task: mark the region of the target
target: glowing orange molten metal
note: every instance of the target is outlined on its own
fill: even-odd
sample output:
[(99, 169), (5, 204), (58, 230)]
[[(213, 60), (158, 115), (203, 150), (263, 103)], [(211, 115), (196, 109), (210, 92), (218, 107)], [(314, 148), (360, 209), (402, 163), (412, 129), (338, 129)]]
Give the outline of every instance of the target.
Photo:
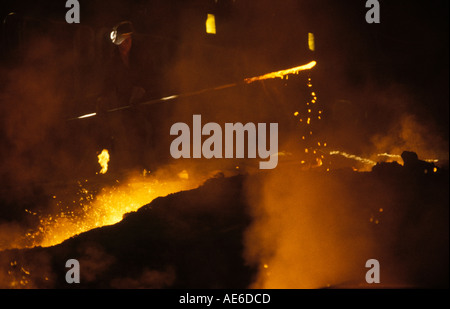
[(310, 63), (300, 66), (288, 69), (270, 73), (263, 75), (257, 77), (247, 78), (244, 80), (246, 83), (250, 83), (261, 80), (271, 79), (278, 78), (282, 78), (285, 76), (292, 74), (298, 74), (300, 71), (309, 70), (311, 69), (317, 64), (316, 61), (311, 61)]
[(189, 190), (197, 187), (203, 181), (190, 178), (187, 171), (183, 170), (176, 178), (162, 177), (147, 175), (136, 175), (123, 182), (117, 180), (115, 185), (102, 188), (99, 192), (92, 191), (85, 188), (89, 185), (87, 179), (84, 183), (79, 182), (79, 192), (77, 197), (69, 204), (61, 202), (56, 203), (59, 209), (56, 213), (45, 215), (39, 215), (40, 219), (40, 224), (37, 230), (26, 234), (31, 246), (39, 246), (46, 247), (58, 244), (69, 238), (92, 229), (108, 225), (114, 224), (122, 220), (124, 214), (135, 211), (158, 197), (185, 190)]

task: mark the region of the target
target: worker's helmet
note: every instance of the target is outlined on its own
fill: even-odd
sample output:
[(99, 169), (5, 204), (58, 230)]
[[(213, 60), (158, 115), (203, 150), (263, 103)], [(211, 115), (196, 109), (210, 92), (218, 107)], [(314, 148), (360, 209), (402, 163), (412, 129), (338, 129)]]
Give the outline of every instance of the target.
[(111, 40), (114, 44), (119, 45), (127, 38), (132, 36), (133, 32), (133, 26), (131, 22), (129, 21), (123, 21), (115, 26), (112, 30), (110, 34), (110, 38)]

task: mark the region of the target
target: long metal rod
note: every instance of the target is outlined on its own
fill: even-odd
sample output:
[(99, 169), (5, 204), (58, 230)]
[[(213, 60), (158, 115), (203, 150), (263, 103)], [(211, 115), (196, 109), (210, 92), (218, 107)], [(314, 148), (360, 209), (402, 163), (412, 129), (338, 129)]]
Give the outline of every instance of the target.
[[(200, 95), (208, 92), (217, 91), (234, 87), (239, 85), (246, 84), (250, 84), (255, 82), (269, 79), (282, 78), (285, 76), (293, 74), (297, 74), (302, 71), (311, 69), (317, 64), (316, 61), (312, 61), (307, 64), (288, 69), (278, 71), (254, 77), (244, 79), (243, 81), (235, 83), (227, 84), (219, 86), (186, 93), (168, 96), (143, 102), (136, 105), (137, 106), (142, 106), (155, 104), (161, 102)], [(97, 113), (89, 113), (81, 116), (68, 119), (68, 121), (89, 118), (97, 116)], [(112, 109), (105, 111), (108, 113), (125, 110), (131, 108), (131, 105), (124, 106)]]

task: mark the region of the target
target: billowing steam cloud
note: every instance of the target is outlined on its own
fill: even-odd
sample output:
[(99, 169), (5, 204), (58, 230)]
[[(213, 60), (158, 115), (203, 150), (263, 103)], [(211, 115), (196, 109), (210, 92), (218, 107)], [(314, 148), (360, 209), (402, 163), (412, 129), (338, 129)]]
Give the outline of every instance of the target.
[(255, 222), (248, 232), (246, 240), (246, 255), (249, 262), (257, 264), (260, 268), (259, 275), (254, 283), (253, 288), (320, 288), (334, 285), (360, 282), (364, 274), (364, 262), (371, 257), (375, 244), (375, 240), (369, 228), (369, 216), (365, 214), (367, 205), (359, 204), (353, 199), (351, 190), (344, 184), (334, 179), (312, 174), (300, 175), (296, 172), (283, 170), (265, 177), (261, 184), (261, 188), (256, 190), (251, 185), (249, 199), (254, 211)]
[(448, 198), (442, 186), (422, 185), (418, 182), (398, 182), (403, 178), (396, 178), (391, 175), (383, 179), (367, 173), (341, 172), (299, 172), (293, 169), (281, 168), (247, 183), (248, 201), (254, 221), (246, 233), (245, 256), (247, 261), (260, 270), (251, 288), (299, 288), (366, 287), (365, 275), (368, 270), (364, 265), (368, 259), (377, 259), (381, 266), (381, 286), (388, 287), (428, 286), (448, 284), (446, 276), (448, 269)]

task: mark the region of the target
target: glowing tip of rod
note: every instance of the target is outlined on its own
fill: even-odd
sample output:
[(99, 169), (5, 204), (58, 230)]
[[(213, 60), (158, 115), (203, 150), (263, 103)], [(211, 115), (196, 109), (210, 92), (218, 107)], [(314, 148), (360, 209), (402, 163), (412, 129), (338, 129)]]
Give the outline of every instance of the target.
[(97, 113), (92, 113), (88, 114), (78, 117), (78, 119), (82, 119), (91, 117), (96, 116)]

